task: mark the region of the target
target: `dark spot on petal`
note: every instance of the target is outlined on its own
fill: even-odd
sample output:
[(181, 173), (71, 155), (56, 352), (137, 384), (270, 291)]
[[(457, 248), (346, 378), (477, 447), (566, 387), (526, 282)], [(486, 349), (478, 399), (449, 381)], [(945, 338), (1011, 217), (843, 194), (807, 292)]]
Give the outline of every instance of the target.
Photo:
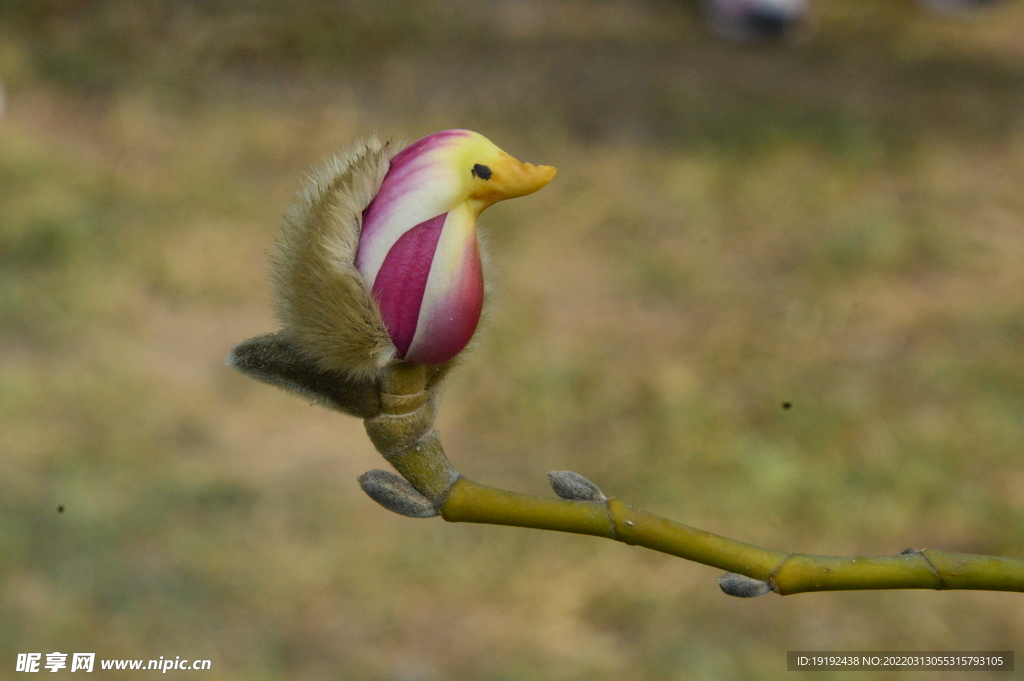
[(478, 177), (484, 180), (489, 180), (492, 175), (492, 171), (488, 166), (480, 164), (475, 164), (472, 169), (471, 172), (473, 176)]
[(63, 505), (59, 505), (57, 508), (58, 513), (63, 513), (64, 511), (64, 507)]
[(790, 402), (783, 402), (781, 406), (784, 410), (788, 410), (792, 407), (792, 403)]

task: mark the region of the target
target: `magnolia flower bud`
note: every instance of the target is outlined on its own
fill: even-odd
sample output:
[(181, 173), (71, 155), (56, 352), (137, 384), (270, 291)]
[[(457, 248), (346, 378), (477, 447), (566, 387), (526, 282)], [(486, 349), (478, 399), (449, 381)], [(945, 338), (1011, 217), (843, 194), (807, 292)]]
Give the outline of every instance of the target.
[(478, 134), (464, 130), (448, 130), (425, 137), (394, 156), (381, 188), (363, 214), (362, 232), (355, 264), (379, 306), (398, 358), (421, 364), (441, 364), (451, 359), (468, 344), (479, 322), (484, 296), (484, 279), (476, 232), (476, 219), (482, 210), (496, 201), (525, 195), (540, 189), (554, 176), (554, 168), (521, 163)]
[(478, 326), (483, 302), (484, 275), (476, 233), (476, 219), (485, 208), (500, 200), (526, 195), (543, 187), (555, 175), (555, 168), (521, 163), (475, 132), (451, 129), (428, 136), (397, 153), (374, 138), (315, 172), (287, 215), (274, 264), (275, 293), (283, 337), (314, 359), (321, 368), (371, 379), (394, 360), (430, 365), (446, 364), (466, 347)]

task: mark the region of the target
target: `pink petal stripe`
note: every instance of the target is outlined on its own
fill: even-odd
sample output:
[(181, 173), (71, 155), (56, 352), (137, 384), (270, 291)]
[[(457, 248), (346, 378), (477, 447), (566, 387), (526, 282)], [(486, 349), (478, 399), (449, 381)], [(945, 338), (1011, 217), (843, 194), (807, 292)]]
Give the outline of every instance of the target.
[(377, 275), (372, 291), (380, 307), (385, 324), (400, 358), (404, 358), (415, 336), (422, 303), (435, 251), (448, 214), (442, 214), (410, 229), (402, 235), (388, 253)]
[[(405, 360), (423, 364), (439, 364), (447, 361), (462, 351), (471, 339), (479, 322), (483, 301), (483, 275), (475, 231), (470, 223), (469, 229), (459, 229), (459, 220), (452, 220), (453, 214), (449, 214), (449, 222), (446, 226), (423, 300), (417, 332)], [(458, 230), (459, 234), (446, 234), (450, 230)]]

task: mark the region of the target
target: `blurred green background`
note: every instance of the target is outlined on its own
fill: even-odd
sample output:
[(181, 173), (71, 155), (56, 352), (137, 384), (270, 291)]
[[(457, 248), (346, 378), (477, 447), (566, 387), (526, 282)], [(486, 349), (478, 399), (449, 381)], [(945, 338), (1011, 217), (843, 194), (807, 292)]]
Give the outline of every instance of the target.
[[(165, 678), (411, 681), (786, 678), (786, 650), (1008, 650), (1024, 638), (1024, 605), (1019, 594), (907, 591), (728, 598), (714, 584), (719, 570), (590, 537), (409, 519), (387, 513), (360, 492), (355, 476), (381, 464), (360, 424), (233, 373), (221, 364), (233, 343), (272, 329), (265, 260), (281, 215), (310, 167), (370, 132), (407, 140), (454, 126), (478, 130), (520, 159), (558, 166), (557, 180), (534, 196), (492, 208), (485, 216), (498, 284), (487, 333), (450, 385), (439, 422), (449, 455), (460, 471), (486, 484), (548, 496), (544, 472), (571, 468), (634, 504), (713, 532), (776, 549), (831, 554), (896, 554), (908, 546), (1024, 557), (1024, 4), (1015, 1), (963, 22), (927, 15), (908, 0), (818, 0), (814, 35), (797, 46), (754, 49), (719, 41), (702, 26), (695, 4), (665, 0), (322, 2), (0, 0), (0, 73), (8, 98), (0, 129), (0, 678), (11, 678), (17, 652), (95, 652), (99, 658), (210, 658), (213, 671), (168, 673)], [(896, 679), (899, 674), (821, 673), (809, 678)]]

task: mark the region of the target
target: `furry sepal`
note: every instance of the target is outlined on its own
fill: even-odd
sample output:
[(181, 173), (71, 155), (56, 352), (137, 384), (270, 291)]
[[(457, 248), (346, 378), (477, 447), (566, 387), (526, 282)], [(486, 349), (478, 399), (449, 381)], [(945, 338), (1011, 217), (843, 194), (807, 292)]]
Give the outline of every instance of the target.
[(326, 407), (365, 419), (377, 417), (381, 412), (380, 388), (374, 379), (358, 378), (341, 372), (322, 369), (314, 358), (305, 353), (292, 342), (279, 334), (269, 334), (252, 338), (237, 345), (228, 356), (225, 363), (251, 377), (298, 394)]
[(321, 371), (340, 372), (361, 379), (373, 378), (395, 358), (397, 351), (390, 337), (379, 308), (355, 265), (364, 211), (380, 188), (396, 149), (374, 136), (347, 152), (339, 155), (314, 171), (286, 214), (276, 252), (272, 257), (272, 275), (276, 312), (283, 328), (281, 334), (312, 359)]

